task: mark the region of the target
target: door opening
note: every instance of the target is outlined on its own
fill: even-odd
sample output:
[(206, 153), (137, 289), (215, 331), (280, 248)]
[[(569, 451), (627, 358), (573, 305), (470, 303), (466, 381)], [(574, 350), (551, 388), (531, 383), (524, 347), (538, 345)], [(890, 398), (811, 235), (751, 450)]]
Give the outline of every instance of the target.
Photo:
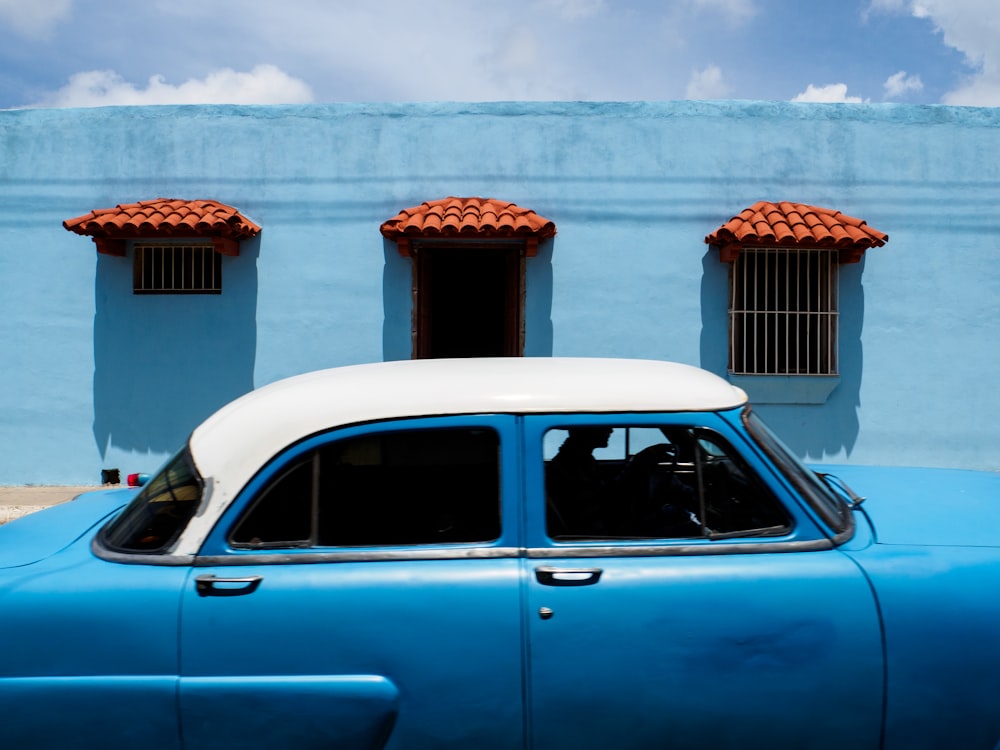
[(523, 247), (506, 245), (487, 247), (476, 245), (455, 247), (423, 247), (417, 250), (414, 285), (414, 357), (419, 358), (521, 356), (523, 352)]

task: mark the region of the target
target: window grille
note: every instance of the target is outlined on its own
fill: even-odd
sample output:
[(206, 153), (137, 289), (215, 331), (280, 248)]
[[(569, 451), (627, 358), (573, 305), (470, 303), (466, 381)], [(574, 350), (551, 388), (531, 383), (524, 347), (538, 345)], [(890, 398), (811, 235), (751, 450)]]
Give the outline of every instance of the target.
[(730, 369), (735, 374), (762, 375), (833, 375), (838, 373), (837, 351), (838, 327), (838, 250), (819, 249), (744, 248), (731, 267), (730, 300)]
[(222, 275), (221, 270), (221, 257), (214, 249), (212, 245), (176, 244), (163, 243), (159, 244), (142, 243), (134, 247), (134, 294), (221, 294)]

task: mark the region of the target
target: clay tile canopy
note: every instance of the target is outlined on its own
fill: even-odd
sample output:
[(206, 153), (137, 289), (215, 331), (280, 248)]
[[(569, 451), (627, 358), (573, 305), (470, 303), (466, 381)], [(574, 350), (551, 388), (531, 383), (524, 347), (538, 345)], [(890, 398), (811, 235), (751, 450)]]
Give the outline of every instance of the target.
[(776, 203), (760, 201), (745, 209), (705, 238), (706, 243), (719, 247), (721, 261), (733, 262), (744, 247), (776, 247), (796, 249), (830, 248), (839, 250), (840, 263), (858, 262), (867, 248), (883, 246), (889, 239), (888, 235), (868, 226), (864, 220), (844, 215), (839, 211), (791, 202)]
[(63, 221), (64, 228), (77, 234), (91, 236), (101, 253), (125, 256), (126, 240), (152, 238), (173, 239), (210, 238), (217, 252), (228, 255), (238, 255), (238, 241), (258, 235), (261, 228), (238, 212), (235, 208), (213, 200), (188, 200), (160, 198), (128, 204), (119, 204), (113, 208), (96, 209), (85, 215)]
[(425, 202), (418, 206), (406, 209), (382, 224), (379, 230), (383, 236), (396, 242), (401, 255), (411, 256), (410, 241), (416, 239), (512, 239), (525, 241), (527, 255), (535, 255), (539, 240), (550, 238), (556, 234), (555, 224), (532, 211), (512, 203), (489, 198), (471, 197), (448, 197), (443, 199)]

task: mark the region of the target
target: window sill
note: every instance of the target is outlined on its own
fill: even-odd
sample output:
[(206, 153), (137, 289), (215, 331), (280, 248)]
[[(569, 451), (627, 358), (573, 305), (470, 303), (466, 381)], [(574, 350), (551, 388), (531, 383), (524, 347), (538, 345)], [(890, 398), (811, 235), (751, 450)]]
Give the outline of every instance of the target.
[(739, 375), (729, 374), (728, 378), (730, 382), (746, 391), (752, 403), (761, 404), (823, 404), (840, 382), (840, 377), (836, 375), (823, 376), (819, 375)]

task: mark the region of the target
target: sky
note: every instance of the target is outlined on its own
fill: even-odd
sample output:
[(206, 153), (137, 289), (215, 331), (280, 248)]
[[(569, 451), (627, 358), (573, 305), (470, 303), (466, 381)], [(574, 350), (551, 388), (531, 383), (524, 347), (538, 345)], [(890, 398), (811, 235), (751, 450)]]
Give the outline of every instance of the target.
[(1000, 107), (1000, 0), (506, 0), (502, 2), (379, 0), (0, 0), (0, 109), (194, 103), (279, 104), (346, 102), (478, 101), (612, 101), (706, 99), (934, 104)]

